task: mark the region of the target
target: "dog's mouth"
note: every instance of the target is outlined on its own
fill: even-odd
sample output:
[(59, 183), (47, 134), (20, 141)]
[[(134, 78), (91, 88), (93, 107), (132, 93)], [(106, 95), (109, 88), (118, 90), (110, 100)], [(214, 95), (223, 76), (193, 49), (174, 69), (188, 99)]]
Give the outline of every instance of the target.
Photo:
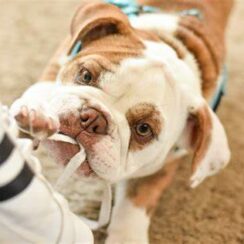
[[(56, 161), (59, 164), (66, 166), (74, 156), (80, 152), (80, 147), (78, 143), (72, 138), (68, 136), (59, 133), (47, 139), (43, 142), (44, 146), (46, 147), (49, 153)], [(86, 155), (86, 157), (85, 161), (80, 161), (81, 166), (78, 168), (77, 173), (82, 176), (89, 177), (95, 177), (96, 175), (95, 171), (92, 169)]]

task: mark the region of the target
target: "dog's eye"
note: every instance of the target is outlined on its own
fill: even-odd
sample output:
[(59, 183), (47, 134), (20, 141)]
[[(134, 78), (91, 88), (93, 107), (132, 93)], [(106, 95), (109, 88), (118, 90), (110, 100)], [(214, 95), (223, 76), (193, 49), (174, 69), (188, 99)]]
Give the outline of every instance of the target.
[(88, 85), (92, 83), (93, 81), (93, 76), (90, 71), (84, 68), (83, 68), (76, 77), (75, 80), (76, 83)]
[(135, 128), (135, 130), (138, 136), (145, 137), (151, 137), (153, 134), (152, 130), (149, 124), (145, 123), (139, 123), (141, 124), (137, 124)]

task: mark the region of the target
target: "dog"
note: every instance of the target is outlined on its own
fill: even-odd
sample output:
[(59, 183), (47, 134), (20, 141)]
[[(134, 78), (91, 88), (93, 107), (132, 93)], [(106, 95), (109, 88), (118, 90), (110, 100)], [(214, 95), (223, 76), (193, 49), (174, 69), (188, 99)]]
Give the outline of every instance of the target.
[(188, 0), (140, 0), (117, 3), (97, 1), (83, 2), (73, 17), (70, 34), (61, 45), (45, 70), (38, 83), (29, 88), (12, 106), (12, 111), (20, 127), (23, 131), (44, 142), (50, 152), (58, 162), (64, 165), (80, 150), (79, 145), (51, 140), (50, 136), (55, 133), (71, 137), (86, 149), (87, 159), (78, 172), (87, 177), (101, 178), (116, 185), (115, 205), (113, 210), (106, 243), (149, 243), (148, 231), (151, 216), (163, 191), (169, 186), (184, 155), (193, 153), (191, 186), (196, 187), (207, 177), (213, 175), (226, 166), (230, 159), (230, 152), (224, 128), (213, 110), (219, 101), (222, 84), (225, 52), (224, 36), (228, 18), (233, 4), (233, 0), (204, 0), (200, 1)]

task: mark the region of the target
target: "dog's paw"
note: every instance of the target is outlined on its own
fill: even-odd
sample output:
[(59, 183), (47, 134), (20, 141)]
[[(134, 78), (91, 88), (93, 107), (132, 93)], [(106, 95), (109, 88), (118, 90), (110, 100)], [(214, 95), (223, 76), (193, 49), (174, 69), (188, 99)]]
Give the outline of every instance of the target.
[(35, 104), (35, 107), (33, 104), (29, 105), (23, 101), (20, 100), (15, 103), (11, 109), (12, 114), (16, 120), (20, 130), (36, 139), (42, 140), (52, 135), (58, 131), (59, 127), (59, 122), (57, 118), (49, 113), (47, 111), (41, 104)]

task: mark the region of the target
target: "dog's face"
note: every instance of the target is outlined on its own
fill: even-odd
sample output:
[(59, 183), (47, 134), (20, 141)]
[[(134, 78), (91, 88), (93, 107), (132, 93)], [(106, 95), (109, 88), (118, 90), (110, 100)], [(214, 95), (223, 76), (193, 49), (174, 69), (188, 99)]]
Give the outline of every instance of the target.
[[(174, 150), (175, 145), (182, 150), (191, 148), (195, 150), (194, 169), (199, 165), (195, 182), (200, 182), (208, 175), (212, 174), (224, 165), (229, 156), (225, 135), (221, 126), (202, 98), (199, 79), (190, 68), (180, 59), (172, 48), (163, 43), (143, 39), (143, 35), (135, 32), (129, 24), (125, 16), (109, 5), (100, 5), (114, 15), (102, 22), (99, 11), (97, 19), (89, 21), (81, 27), (77, 23), (84, 18), (89, 19), (87, 12), (91, 12), (94, 7), (92, 4), (78, 11), (73, 21), (74, 35), (82, 40), (83, 48), (79, 54), (63, 65), (58, 78), (60, 83), (65, 84), (59, 91), (59, 95), (52, 100), (52, 107), (59, 116), (61, 124), (60, 132), (73, 138), (86, 149), (87, 161), (80, 170), (86, 175), (93, 173), (106, 180), (114, 182), (124, 178), (151, 174), (159, 169), (169, 157), (176, 157), (178, 152)], [(49, 141), (49, 146), (56, 157), (65, 164), (79, 151), (79, 146), (58, 142)], [(223, 157), (217, 159), (218, 163), (213, 163), (214, 156), (212, 151), (219, 139), (226, 152)], [(213, 132), (221, 136), (220, 138), (212, 137)], [(200, 167), (205, 159), (204, 167)]]

